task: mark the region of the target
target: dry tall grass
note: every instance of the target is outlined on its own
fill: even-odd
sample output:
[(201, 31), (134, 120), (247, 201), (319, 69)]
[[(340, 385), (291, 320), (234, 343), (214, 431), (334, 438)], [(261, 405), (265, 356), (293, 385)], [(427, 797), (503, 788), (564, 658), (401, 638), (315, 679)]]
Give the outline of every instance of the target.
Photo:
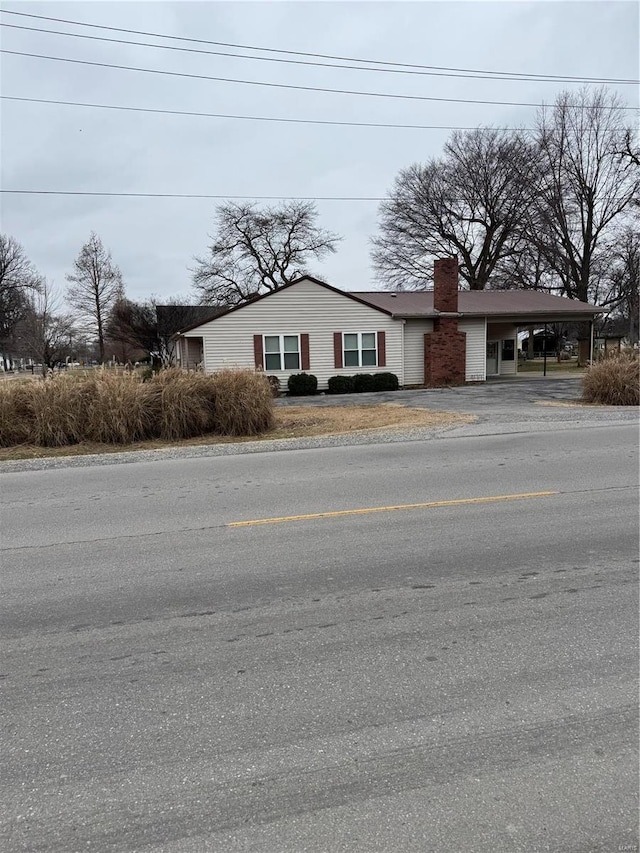
[(28, 386), (34, 383), (18, 382), (1, 382), (0, 387), (0, 445), (5, 446), (10, 446), (27, 443), (31, 437), (30, 408), (31, 395)]
[(152, 438), (174, 440), (212, 433), (233, 436), (256, 435), (273, 426), (273, 403), (269, 385), (264, 376), (249, 370), (226, 370), (211, 376), (168, 369), (146, 382), (138, 375), (103, 371), (79, 377), (60, 375), (40, 381), (0, 383), (0, 445), (34, 444), (40, 446), (65, 446), (85, 441), (114, 444), (125, 444)]
[(235, 370), (227, 369), (219, 371), (211, 376), (213, 383), (214, 415), (215, 431), (223, 435), (235, 436), (260, 434), (273, 426), (274, 420), (272, 391), (267, 378), (262, 374), (247, 370)]
[(625, 351), (597, 362), (588, 368), (583, 377), (583, 399), (587, 402), (608, 405), (640, 405), (640, 357), (637, 351)]
[(98, 370), (93, 376), (75, 381), (84, 387), (86, 395), (86, 406), (83, 439), (96, 442), (119, 444), (142, 440), (155, 434), (157, 422), (157, 414), (153, 406), (153, 395), (149, 393), (145, 383), (132, 373), (116, 373)]
[(65, 376), (54, 379), (50, 378), (32, 382), (24, 386), (30, 393), (27, 410), (27, 422), (31, 428), (30, 443), (42, 446), (60, 446), (77, 443), (81, 438), (85, 430), (84, 425), (91, 396), (86, 384)]
[(144, 385), (152, 394), (152, 408), (159, 419), (159, 437), (169, 440), (181, 439), (215, 431), (214, 412), (214, 377), (198, 373), (185, 373), (177, 369), (169, 369), (155, 375)]

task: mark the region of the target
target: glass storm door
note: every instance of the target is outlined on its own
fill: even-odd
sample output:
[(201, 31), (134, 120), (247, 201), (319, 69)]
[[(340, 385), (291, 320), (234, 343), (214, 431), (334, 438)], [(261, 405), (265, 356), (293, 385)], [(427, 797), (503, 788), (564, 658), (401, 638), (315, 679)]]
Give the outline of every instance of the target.
[(488, 341), (486, 349), (486, 372), (488, 376), (498, 374), (498, 341)]

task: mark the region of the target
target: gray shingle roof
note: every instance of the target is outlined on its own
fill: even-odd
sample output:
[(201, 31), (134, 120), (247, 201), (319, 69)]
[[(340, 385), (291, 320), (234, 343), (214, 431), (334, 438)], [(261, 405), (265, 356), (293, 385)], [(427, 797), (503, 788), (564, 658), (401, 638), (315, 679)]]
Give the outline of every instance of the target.
[[(590, 317), (604, 310), (587, 303), (532, 290), (486, 290), (484, 291), (459, 291), (459, 313), (469, 316), (522, 317), (542, 315), (553, 315), (576, 318), (580, 316)], [(394, 316), (403, 317), (433, 317), (438, 315), (433, 306), (433, 291), (372, 291), (356, 293), (358, 297), (374, 307), (392, 311)]]

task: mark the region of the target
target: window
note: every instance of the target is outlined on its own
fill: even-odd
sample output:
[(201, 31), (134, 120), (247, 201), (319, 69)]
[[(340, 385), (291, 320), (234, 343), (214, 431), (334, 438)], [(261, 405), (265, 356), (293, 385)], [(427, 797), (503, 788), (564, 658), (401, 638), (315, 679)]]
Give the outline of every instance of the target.
[(501, 357), (502, 361), (515, 361), (515, 340), (511, 339), (506, 339), (502, 340), (501, 353)]
[(300, 339), (298, 335), (265, 335), (263, 340), (264, 342), (264, 370), (269, 371), (300, 370)]
[(343, 334), (343, 363), (344, 367), (377, 366), (378, 362), (377, 353), (376, 332), (369, 333), (347, 333)]

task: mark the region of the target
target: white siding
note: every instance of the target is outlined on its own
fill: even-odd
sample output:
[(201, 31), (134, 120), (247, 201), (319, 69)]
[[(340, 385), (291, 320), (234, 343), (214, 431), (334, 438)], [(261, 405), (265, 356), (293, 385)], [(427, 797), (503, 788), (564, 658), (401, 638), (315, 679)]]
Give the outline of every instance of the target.
[[(309, 334), (310, 366), (308, 371), (318, 378), (319, 388), (326, 388), (328, 379), (335, 374), (351, 375), (360, 372), (373, 372), (390, 371), (398, 376), (400, 384), (404, 384), (402, 357), (402, 323), (375, 309), (307, 280), (303, 280), (256, 302), (185, 333), (185, 337), (202, 337), (204, 344), (204, 370), (208, 373), (227, 367), (254, 368), (253, 335), (258, 334)], [(333, 332), (374, 332), (385, 331), (386, 353), (386, 366), (378, 368), (369, 367), (336, 369), (334, 365)], [(268, 372), (280, 378), (282, 388), (286, 389), (288, 376), (299, 371)]]
[(486, 322), (484, 318), (459, 320), (459, 330), (466, 333), (466, 364), (465, 377), (467, 382), (486, 381)]
[[(517, 372), (517, 348), (514, 350), (515, 356), (514, 360), (510, 361), (503, 361), (501, 357), (500, 361), (500, 367), (499, 371), (500, 375), (515, 375)], [(516, 347), (516, 344), (513, 345)]]
[(424, 385), (424, 335), (433, 331), (433, 322), (429, 320), (417, 320), (407, 319), (404, 329), (404, 385)]

